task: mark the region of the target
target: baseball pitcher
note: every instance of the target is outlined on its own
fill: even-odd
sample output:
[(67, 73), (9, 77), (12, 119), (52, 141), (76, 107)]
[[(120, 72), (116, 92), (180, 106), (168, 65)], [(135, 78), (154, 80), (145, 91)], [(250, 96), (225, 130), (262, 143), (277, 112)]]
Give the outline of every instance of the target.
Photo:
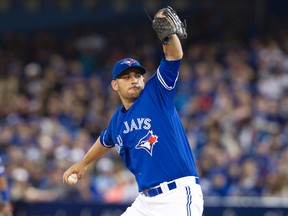
[(147, 70), (136, 60), (131, 58), (122, 59), (115, 63), (112, 75), (111, 87), (118, 93), (123, 105), (113, 115), (107, 128), (103, 130), (95, 143), (81, 160), (69, 168), (63, 175), (63, 182), (70, 184), (69, 176), (75, 173), (78, 179), (82, 177), (90, 163), (100, 157), (112, 148), (116, 148), (126, 166), (135, 176), (138, 186), (139, 194), (133, 203), (121, 216), (202, 216), (204, 201), (194, 159), (183, 127), (173, 102), (182, 57), (183, 53), (180, 40), (187, 38), (186, 26), (171, 7), (161, 8), (155, 15), (152, 25), (163, 45), (163, 57), (155, 74), (145, 83), (143, 75)]

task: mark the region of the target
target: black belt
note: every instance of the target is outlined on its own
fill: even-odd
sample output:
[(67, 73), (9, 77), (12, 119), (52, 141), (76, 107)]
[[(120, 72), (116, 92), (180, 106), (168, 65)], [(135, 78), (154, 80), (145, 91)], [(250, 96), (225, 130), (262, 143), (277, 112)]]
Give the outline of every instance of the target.
[[(161, 186), (158, 186), (156, 187), (142, 191), (143, 194), (148, 197), (152, 197), (162, 194), (163, 192), (161, 188)], [(169, 191), (174, 189), (177, 188), (176, 182), (174, 181), (173, 181), (169, 183), (168, 182), (167, 186), (169, 190)], [(200, 185), (200, 182), (198, 177), (195, 178), (195, 183), (199, 185)]]

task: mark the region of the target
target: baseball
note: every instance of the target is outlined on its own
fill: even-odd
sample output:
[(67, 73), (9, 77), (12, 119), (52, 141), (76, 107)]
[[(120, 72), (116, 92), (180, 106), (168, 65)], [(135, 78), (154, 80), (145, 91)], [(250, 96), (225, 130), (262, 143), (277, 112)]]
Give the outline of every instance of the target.
[(72, 174), (68, 177), (68, 183), (71, 184), (76, 184), (78, 180), (77, 175), (74, 173)]

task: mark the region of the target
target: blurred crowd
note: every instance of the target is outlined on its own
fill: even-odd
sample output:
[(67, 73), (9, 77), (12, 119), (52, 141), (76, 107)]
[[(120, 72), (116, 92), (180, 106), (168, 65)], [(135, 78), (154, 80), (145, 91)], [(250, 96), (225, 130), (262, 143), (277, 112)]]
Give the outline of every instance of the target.
[[(76, 31), (60, 36), (51, 31), (38, 32), (32, 35), (11, 33), (3, 34), (0, 41), (0, 155), (6, 167), (12, 201), (22, 200), (30, 202), (39, 201), (87, 201), (109, 203), (131, 202), (137, 194), (137, 187), (131, 173), (125, 169), (116, 151), (113, 150), (90, 166), (86, 175), (74, 186), (69, 186), (62, 183), (62, 174), (71, 165), (80, 159), (95, 141), (101, 130), (106, 127), (114, 110), (120, 105), (119, 97), (110, 89), (111, 73), (115, 61), (125, 57), (132, 57), (140, 61), (148, 70), (146, 80), (155, 72), (160, 61), (162, 47), (150, 26), (143, 25), (142, 31), (135, 29), (123, 28), (116, 34), (111, 30), (104, 33), (93, 29), (88, 31)], [(180, 114), (196, 159), (201, 183), (205, 196), (263, 196), (284, 197), (288, 195), (288, 32), (282, 32), (276, 37), (252, 37), (244, 40), (239, 37), (227, 37), (220, 40), (199, 41), (183, 40), (184, 57), (180, 71), (175, 102)]]

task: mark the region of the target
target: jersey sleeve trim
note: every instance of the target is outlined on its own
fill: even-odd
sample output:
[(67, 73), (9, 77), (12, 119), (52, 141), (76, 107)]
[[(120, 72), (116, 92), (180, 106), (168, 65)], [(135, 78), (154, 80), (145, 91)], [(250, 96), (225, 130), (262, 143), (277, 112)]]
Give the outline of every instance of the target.
[(111, 148), (115, 146), (114, 145), (110, 145), (106, 144), (104, 138), (107, 132), (107, 130), (105, 130), (102, 136), (101, 135), (102, 139), (100, 139), (100, 143), (105, 147), (107, 148)]
[(157, 70), (157, 77), (160, 82), (163, 86), (165, 88), (168, 90), (171, 90), (175, 88), (179, 75), (179, 71), (177, 72), (177, 76), (174, 82), (173, 86), (168, 86), (166, 82), (164, 80), (160, 72), (159, 67)]

